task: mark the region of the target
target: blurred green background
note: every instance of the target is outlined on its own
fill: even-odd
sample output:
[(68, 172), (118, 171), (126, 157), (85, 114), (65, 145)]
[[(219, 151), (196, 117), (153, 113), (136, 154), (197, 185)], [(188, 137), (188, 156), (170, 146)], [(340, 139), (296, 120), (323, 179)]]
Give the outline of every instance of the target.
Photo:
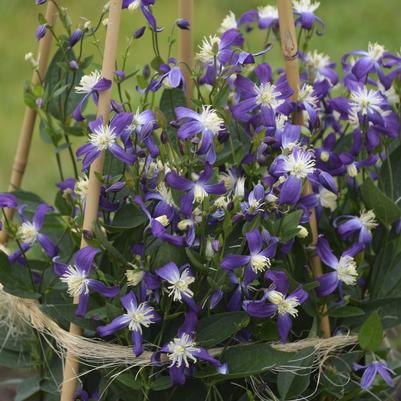
[[(0, 112), (1, 129), (0, 134), (0, 192), (6, 189), (24, 110), (23, 91), (24, 82), (30, 78), (31, 72), (29, 65), (24, 61), (24, 55), (30, 51), (36, 52), (34, 33), (37, 23), (37, 13), (45, 11), (45, 6), (36, 7), (33, 0), (0, 0), (0, 55), (1, 89)], [(329, 54), (338, 63), (342, 54), (353, 49), (366, 49), (369, 41), (377, 41), (393, 52), (398, 52), (401, 45), (401, 13), (400, 0), (321, 0), (321, 6), (317, 13), (326, 22), (327, 30), (326, 35), (314, 39), (314, 47)], [(43, 196), (46, 200), (51, 201), (54, 191), (54, 184), (58, 178), (55, 159), (51, 148), (35, 135), (28, 167), (23, 186), (24, 190), (32, 190)], [(264, 0), (195, 0), (195, 24), (193, 28), (196, 43), (200, 42), (203, 35), (212, 33), (218, 28), (223, 17), (232, 9), (237, 15), (250, 8), (267, 4)], [(70, 10), (74, 27), (82, 23), (81, 16), (96, 22), (105, 1), (101, 0), (58, 0)], [(162, 44), (166, 42), (172, 24), (177, 17), (178, 0), (158, 0), (154, 12), (160, 25), (166, 27), (161, 36)], [(150, 36), (145, 36), (141, 41), (136, 41), (129, 58), (131, 65), (140, 65), (152, 59)], [(126, 44), (126, 38), (136, 29), (144, 24), (144, 19), (141, 13), (131, 14), (124, 12), (120, 46)], [(281, 61), (277, 47), (267, 57), (277, 67)], [(86, 53), (96, 52), (94, 46), (90, 44), (85, 49)], [(261, 41), (252, 45), (255, 50), (263, 46)], [(131, 86), (132, 94), (135, 89)]]

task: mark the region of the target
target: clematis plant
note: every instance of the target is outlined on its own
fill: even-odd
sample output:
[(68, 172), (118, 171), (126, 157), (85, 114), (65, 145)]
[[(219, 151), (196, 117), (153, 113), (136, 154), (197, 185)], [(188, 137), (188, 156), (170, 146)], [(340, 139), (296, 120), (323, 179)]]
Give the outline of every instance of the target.
[[(90, 19), (73, 20), (58, 0), (53, 0), (61, 23), (49, 28), (41, 16), (34, 41), (50, 31), (58, 48), (40, 85), (26, 87), (24, 101), (37, 112), (46, 146), (54, 146), (54, 159), (43, 165), (58, 171), (53, 207), (38, 195), (20, 190), (0, 194), (0, 207), (3, 213), (0, 236), (9, 240), (0, 250), (0, 293), (30, 299), (65, 330), (71, 322), (92, 345), (100, 346), (105, 363), (82, 361), (76, 398), (101, 400), (250, 401), (273, 399), (372, 400), (397, 398), (392, 386), (399, 380), (400, 369), (391, 346), (391, 334), (401, 322), (399, 266), (401, 253), (400, 164), (401, 57), (385, 44), (366, 43), (366, 48), (349, 49), (340, 61), (312, 47), (314, 34), (324, 34), (325, 25), (319, 14), (319, 3), (312, 0), (293, 0), (300, 73), (300, 88), (293, 88), (282, 64), (280, 33), (279, 12), (272, 2), (240, 13), (228, 10), (218, 29), (199, 42), (192, 69), (176, 53), (177, 34), (193, 28), (181, 15), (174, 16), (169, 27), (161, 28), (159, 3), (154, 0), (123, 0), (122, 17), (130, 27), (127, 33), (123, 23), (119, 51), (112, 80), (105, 79), (98, 69), (101, 38), (108, 23), (109, 4), (98, 10), (95, 4)], [(15, 310), (0, 301), (0, 362), (35, 369), (29, 396), (53, 401), (61, 385), (62, 365), (52, 340), (13, 329), (8, 336), (7, 319)], [(99, 211), (90, 231), (82, 230), (90, 180), (99, 183)], [(108, 89), (111, 94), (107, 122), (93, 115), (101, 94)], [(138, 43), (153, 55), (139, 66)], [(93, 161), (104, 156), (104, 171), (90, 172)], [(31, 53), (25, 59), (36, 69), (38, 58)], [(42, 13), (44, 1), (36, 0), (37, 7)], [(16, 398), (24, 400), (26, 385)]]

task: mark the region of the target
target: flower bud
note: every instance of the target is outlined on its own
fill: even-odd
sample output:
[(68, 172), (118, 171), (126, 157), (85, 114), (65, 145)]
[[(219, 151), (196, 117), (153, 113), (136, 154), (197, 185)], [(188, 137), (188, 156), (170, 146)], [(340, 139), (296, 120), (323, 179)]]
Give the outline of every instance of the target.
[(143, 26), (141, 27), (135, 31), (134, 30), (133, 37), (134, 39), (138, 39), (142, 37), (144, 35), (146, 28), (146, 26)]
[(41, 5), (45, 4), (47, 0), (36, 0), (36, 5)]
[(304, 226), (300, 225), (298, 225), (297, 228), (299, 230), (297, 234), (297, 237), (302, 239), (307, 237), (308, 235), (308, 231)]
[(70, 69), (74, 70), (78, 70), (79, 69), (79, 65), (76, 60), (71, 60), (73, 61), (70, 61), (69, 65)]
[(190, 25), (189, 21), (183, 18), (181, 18), (176, 21), (176, 23), (177, 27), (183, 30), (190, 30)]
[(358, 171), (356, 166), (355, 163), (350, 163), (352, 164), (347, 165), (347, 173), (349, 177), (356, 177), (358, 175)]
[(320, 159), (324, 162), (326, 162), (330, 159), (330, 155), (329, 152), (325, 151), (322, 151), (320, 155)]
[(69, 46), (72, 48), (76, 43), (80, 41), (83, 35), (83, 31), (82, 30), (78, 28), (72, 33), (70, 38), (69, 39)]
[(46, 24), (42, 24), (38, 26), (35, 33), (36, 38), (38, 41), (45, 36), (47, 30), (47, 26)]
[(38, 64), (38, 62), (33, 56), (33, 54), (34, 53), (30, 52), (25, 55), (25, 61), (29, 62), (30, 63), (32, 67), (37, 68)]
[(44, 102), (42, 98), (39, 98), (35, 100), (36, 105), (38, 108), (42, 108), (44, 104)]

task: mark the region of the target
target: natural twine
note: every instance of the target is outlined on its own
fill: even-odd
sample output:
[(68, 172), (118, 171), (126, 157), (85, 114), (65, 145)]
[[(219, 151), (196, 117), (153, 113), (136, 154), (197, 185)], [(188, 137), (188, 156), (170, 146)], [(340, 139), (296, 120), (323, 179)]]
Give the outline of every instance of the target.
[[(146, 351), (137, 358), (133, 353), (131, 347), (108, 343), (101, 340), (92, 339), (70, 333), (62, 328), (41, 310), (39, 304), (34, 300), (17, 297), (5, 292), (0, 283), (0, 316), (4, 323), (13, 328), (18, 324), (18, 320), (26, 323), (46, 338), (50, 337), (55, 341), (56, 345), (55, 349), (62, 355), (68, 351), (73, 356), (87, 363), (112, 367), (126, 366), (141, 367), (150, 365), (152, 352)], [(311, 347), (315, 356), (315, 361), (319, 363), (326, 361), (329, 355), (357, 343), (357, 335), (339, 335), (327, 339), (319, 338), (309, 338), (287, 344), (269, 343), (273, 349), (283, 352), (297, 352)], [(222, 353), (223, 348), (209, 349), (210, 354), (215, 356)]]

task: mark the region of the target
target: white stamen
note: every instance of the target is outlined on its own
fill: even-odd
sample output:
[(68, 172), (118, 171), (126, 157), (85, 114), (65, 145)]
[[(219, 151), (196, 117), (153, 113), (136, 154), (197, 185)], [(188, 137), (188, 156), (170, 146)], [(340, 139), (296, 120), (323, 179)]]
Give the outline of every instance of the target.
[(278, 291), (273, 290), (269, 291), (267, 296), (270, 302), (278, 306), (278, 310), (277, 311), (279, 315), (289, 314), (293, 317), (296, 317), (298, 315), (298, 311), (296, 308), (301, 304), (296, 297), (290, 297), (286, 298), (285, 295)]
[(145, 274), (144, 271), (137, 269), (133, 269), (135, 270), (127, 270), (125, 273), (125, 274), (127, 281), (127, 285), (130, 286), (135, 286), (139, 284), (143, 279)]
[(314, 13), (315, 10), (320, 6), (320, 2), (312, 3), (311, 0), (294, 0), (293, 3), (294, 10), (298, 13)]
[(261, 255), (255, 255), (251, 256), (251, 264), (252, 270), (256, 273), (262, 272), (269, 268), (270, 268), (271, 264), (270, 260), (268, 257)]
[(303, 84), (300, 90), (299, 91), (299, 99), (300, 101), (308, 104), (315, 108), (317, 108), (318, 104), (319, 101), (317, 97), (313, 94), (314, 90), (312, 86), (308, 84)]
[(382, 58), (385, 51), (385, 47), (377, 43), (370, 43), (369, 41), (368, 48), (368, 54), (370, 58), (376, 61), (378, 61)]
[(94, 71), (88, 75), (84, 75), (81, 79), (79, 84), (75, 88), (76, 93), (90, 93), (92, 92), (95, 85), (99, 82), (101, 78), (101, 74), (100, 71), (96, 70)]
[(284, 103), (284, 99), (277, 99), (281, 94), (281, 92), (277, 91), (276, 86), (268, 81), (267, 83), (263, 83), (259, 86), (255, 85), (255, 90), (257, 94), (256, 99), (256, 103), (262, 106), (270, 106), (274, 110), (282, 104)]
[(154, 316), (153, 314), (154, 310), (153, 308), (145, 303), (140, 303), (136, 308), (132, 304), (130, 309), (127, 313), (123, 315), (130, 320), (128, 328), (132, 331), (137, 331), (142, 333), (142, 326), (146, 327), (146, 328), (150, 326), (153, 322), (152, 320)]
[(267, 18), (278, 19), (278, 11), (276, 7), (269, 5), (265, 5), (267, 6), (262, 6), (257, 8), (258, 14), (259, 19), (265, 19)]
[(347, 285), (355, 285), (357, 278), (358, 274), (356, 268), (356, 263), (353, 257), (349, 256), (342, 256), (339, 261), (336, 269), (337, 273), (338, 279), (343, 282)]
[(378, 225), (375, 214), (373, 210), (370, 210), (365, 212), (361, 212), (359, 219), (363, 226), (370, 231), (376, 227), (378, 226)]
[(223, 33), (231, 29), (237, 29), (238, 26), (235, 14), (231, 11), (229, 11), (229, 12), (223, 20), (218, 31), (219, 33)]
[(219, 117), (215, 110), (209, 105), (206, 105), (202, 106), (202, 112), (201, 112), (199, 121), (202, 125), (204, 130), (208, 130), (212, 131), (215, 135), (221, 130), (224, 123), (223, 119)]
[(302, 179), (307, 177), (308, 175), (313, 173), (315, 168), (315, 161), (313, 157), (313, 152), (298, 149), (298, 151), (294, 152), (287, 156), (285, 158), (284, 168), (292, 175)]
[(193, 354), (200, 352), (200, 349), (196, 347), (196, 343), (192, 340), (188, 334), (184, 334), (180, 337), (175, 339), (168, 344), (168, 357), (171, 362), (170, 367), (175, 366), (180, 368), (183, 363), (188, 369), (189, 365), (189, 360), (193, 361), (195, 364), (197, 360)]
[(337, 207), (337, 195), (323, 187), (321, 187), (319, 191), (319, 197), (320, 203), (323, 207), (328, 208), (332, 211), (334, 211)]
[(216, 50), (218, 47), (220, 43), (221, 39), (218, 37), (214, 35), (215, 36), (204, 37), (202, 43), (203, 44), (199, 46), (199, 51), (196, 55), (199, 60), (206, 64), (212, 64), (214, 63), (214, 59), (217, 54)]
[(89, 178), (85, 175), (79, 178), (79, 179), (75, 184), (74, 189), (75, 193), (79, 196), (81, 200), (84, 200), (86, 198), (88, 190), (89, 182)]
[(39, 233), (36, 229), (33, 223), (29, 222), (25, 222), (21, 224), (21, 225), (18, 229), (17, 233), (17, 237), (21, 239), (23, 243), (26, 243), (31, 245), (36, 241), (39, 234)]
[(103, 151), (108, 149), (112, 147), (112, 146), (116, 141), (116, 136), (114, 133), (114, 129), (110, 129), (109, 125), (103, 125), (95, 129), (93, 133), (89, 134), (89, 142), (93, 144), (98, 150)]
[(161, 215), (163, 216), (159, 216), (154, 219), (159, 222), (159, 223), (165, 227), (167, 227), (170, 223), (169, 219), (168, 219), (167, 215)]
[(172, 285), (168, 286), (169, 296), (173, 296), (173, 301), (182, 301), (182, 295), (189, 297), (193, 297), (193, 292), (189, 289), (189, 285), (195, 281), (194, 277), (189, 274), (189, 269), (185, 269), (181, 274), (168, 281)]
[(202, 202), (204, 198), (208, 196), (208, 194), (204, 188), (199, 184), (195, 184), (193, 188), (194, 193), (194, 197), (195, 201), (197, 201)]
[(68, 288), (67, 293), (72, 297), (77, 297), (83, 294), (88, 294), (89, 291), (88, 284), (89, 279), (87, 277), (85, 271), (79, 271), (76, 266), (68, 265), (67, 267), (67, 271), (61, 276), (60, 280), (67, 284)]

